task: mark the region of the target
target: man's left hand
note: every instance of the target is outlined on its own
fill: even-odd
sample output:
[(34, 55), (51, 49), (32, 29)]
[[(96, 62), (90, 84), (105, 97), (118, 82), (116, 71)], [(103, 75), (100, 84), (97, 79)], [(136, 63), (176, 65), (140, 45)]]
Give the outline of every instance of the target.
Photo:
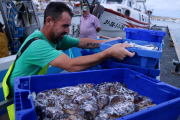
[(121, 39), (120, 40), (123, 38), (119, 37), (115, 37), (117, 38), (112, 38), (108, 39), (109, 41)]

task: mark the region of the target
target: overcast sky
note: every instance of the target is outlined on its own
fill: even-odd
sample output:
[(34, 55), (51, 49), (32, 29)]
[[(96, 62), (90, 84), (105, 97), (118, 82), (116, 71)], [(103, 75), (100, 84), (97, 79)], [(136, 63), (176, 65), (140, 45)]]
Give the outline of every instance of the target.
[(153, 11), (153, 15), (158, 16), (164, 16), (171, 17), (180, 18), (180, 0), (146, 0), (146, 4), (145, 4), (147, 8), (154, 8)]

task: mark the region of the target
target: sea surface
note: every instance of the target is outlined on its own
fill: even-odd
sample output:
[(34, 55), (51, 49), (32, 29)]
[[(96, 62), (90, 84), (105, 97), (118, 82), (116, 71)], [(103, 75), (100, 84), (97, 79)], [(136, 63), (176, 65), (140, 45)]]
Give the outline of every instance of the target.
[(151, 25), (156, 25), (155, 24), (158, 26), (168, 26), (169, 28), (169, 30), (170, 28), (172, 32), (180, 48), (180, 23), (169, 22), (165, 21), (159, 21), (151, 20), (151, 24), (152, 23)]
[[(180, 48), (180, 23), (169, 22), (165, 21), (159, 21), (151, 20), (151, 26), (156, 24), (158, 26), (168, 26), (171, 30)], [(72, 28), (73, 24), (75, 27), (76, 28), (80, 21), (80, 17), (74, 17), (73, 16), (72, 21), (70, 28), (70, 33), (68, 34), (72, 34)], [(44, 15), (42, 13), (40, 16), (39, 14), (39, 20), (41, 25), (41, 29), (43, 25), (43, 19)], [(2, 17), (0, 13), (0, 22), (3, 23), (4, 23)]]

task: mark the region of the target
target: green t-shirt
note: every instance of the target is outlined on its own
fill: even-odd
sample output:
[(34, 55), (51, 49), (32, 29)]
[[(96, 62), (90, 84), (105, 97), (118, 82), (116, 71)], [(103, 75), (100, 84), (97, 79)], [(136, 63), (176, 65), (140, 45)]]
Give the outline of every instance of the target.
[[(29, 36), (22, 45), (20, 49), (24, 46), (25, 43), (31, 39), (36, 37), (40, 38), (40, 40), (36, 40), (29, 45), (29, 46), (24, 52), (18, 59), (15, 64), (14, 68), (8, 80), (8, 83), (7, 83), (10, 89), (10, 94), (13, 95), (14, 93), (14, 78), (18, 77), (23, 76), (37, 75), (42, 68), (53, 60), (55, 59), (63, 53), (64, 52), (56, 50), (57, 44), (54, 44), (49, 41), (44, 35), (41, 31), (37, 30)], [(64, 50), (68, 49), (72, 47), (76, 47), (79, 43), (79, 39), (70, 37), (71, 36), (65, 35), (63, 39), (59, 42), (58, 49), (60, 50)]]

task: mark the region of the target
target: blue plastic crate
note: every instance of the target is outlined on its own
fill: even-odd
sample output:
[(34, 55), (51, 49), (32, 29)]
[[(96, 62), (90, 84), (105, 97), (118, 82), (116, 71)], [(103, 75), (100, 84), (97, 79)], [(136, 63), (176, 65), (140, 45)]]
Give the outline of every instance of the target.
[(18, 31), (19, 37), (23, 37), (23, 35), (24, 29), (22, 28), (18, 28)]
[(158, 62), (157, 67), (156, 69), (145, 68), (143, 67), (132, 65), (120, 63), (114, 62), (105, 61), (107, 62), (104, 62), (100, 64), (102, 69), (107, 69), (122, 68), (128, 68), (138, 72), (142, 73), (151, 77), (155, 78), (157, 78), (155, 77), (160, 75), (160, 62)]
[(89, 51), (82, 49), (81, 52), (82, 56), (91, 55), (91, 54), (95, 54), (95, 52)]
[(162, 31), (148, 30), (144, 29), (130, 28), (125, 28), (126, 36), (127, 39), (139, 40), (143, 40), (147, 41), (154, 42), (162, 43), (163, 38), (166, 34), (166, 33)]
[(125, 48), (131, 52), (135, 52), (136, 54), (132, 57), (128, 57), (128, 56), (123, 59), (125, 60), (118, 61), (114, 59), (113, 61), (123, 63), (129, 64), (136, 65), (143, 67), (150, 68), (155, 68), (156, 65), (159, 59), (161, 59), (162, 53), (162, 45), (161, 43), (145, 41), (135, 40), (127, 39), (123, 39), (121, 40), (116, 40), (105, 42), (100, 44), (100, 49), (103, 50), (107, 49), (107, 48), (111, 47), (115, 44), (120, 43), (124, 43), (125, 41), (132, 42), (133, 42), (140, 45), (147, 45), (152, 44), (156, 45), (159, 49), (158, 51), (149, 50), (145, 50), (133, 47), (127, 48)]
[(37, 120), (34, 104), (31, 95), (29, 100), (28, 97), (33, 91), (37, 93), (46, 90), (70, 86), (74, 86), (78, 84), (85, 83), (91, 83), (98, 84), (102, 82), (115, 82), (117, 81), (126, 84), (128, 88), (139, 93), (141, 95), (146, 96), (152, 100), (157, 105), (134, 113), (123, 117), (119, 118), (119, 120), (170, 120), (176, 120), (180, 113), (180, 89), (175, 87), (142, 74), (126, 68), (118, 68), (114, 69), (111, 69), (92, 71), (75, 72), (69, 73), (65, 73), (49, 75), (30, 76), (24, 77), (15, 78), (14, 83), (14, 94), (15, 114), (16, 120)]
[(97, 53), (104, 51), (99, 49), (99, 48), (95, 48), (91, 49), (84, 49), (87, 51)]
[[(115, 68), (128, 68), (138, 72), (142, 73), (151, 77), (155, 78), (155, 77), (160, 75), (160, 62), (159, 60), (156, 66), (158, 67), (156, 69), (152, 69), (138, 66), (126, 64), (116, 62), (112, 62), (110, 61), (114, 61), (110, 59), (104, 62), (100, 63), (100, 65), (93, 67), (93, 70), (105, 69), (110, 68), (110, 69)], [(90, 52), (85, 50), (81, 50), (82, 57), (83, 56), (88, 55), (95, 54), (94, 52)]]
[[(87, 50), (82, 49), (81, 52), (82, 56), (91, 55), (91, 54), (95, 54), (95, 52), (90, 51), (86, 49)], [(93, 67), (88, 69), (89, 70), (98, 70), (102, 69), (100, 65), (99, 64)], [(96, 52), (100, 50), (97, 49), (99, 48), (95, 49)]]

